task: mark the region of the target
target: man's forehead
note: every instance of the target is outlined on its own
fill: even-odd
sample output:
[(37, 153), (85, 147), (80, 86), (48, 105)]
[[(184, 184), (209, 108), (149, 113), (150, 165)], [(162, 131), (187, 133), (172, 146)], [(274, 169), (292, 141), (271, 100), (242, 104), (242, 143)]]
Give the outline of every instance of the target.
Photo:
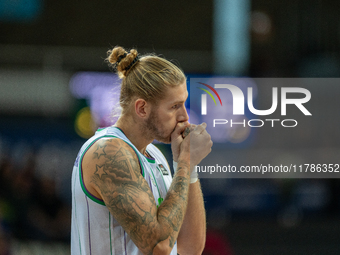
[(188, 93), (186, 83), (176, 86), (172, 87), (169, 87), (167, 90), (166, 98), (164, 98), (168, 100), (166, 101), (177, 102), (185, 102), (188, 96)]

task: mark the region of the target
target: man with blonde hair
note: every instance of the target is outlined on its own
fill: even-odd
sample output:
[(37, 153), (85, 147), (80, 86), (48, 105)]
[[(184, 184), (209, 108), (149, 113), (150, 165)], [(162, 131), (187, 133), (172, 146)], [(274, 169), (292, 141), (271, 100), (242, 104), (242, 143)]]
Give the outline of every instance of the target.
[[(121, 47), (115, 47), (109, 54), (108, 60), (114, 67), (122, 79), (120, 99), (122, 113), (115, 125), (98, 131), (84, 144), (79, 153), (73, 169), (72, 182), (72, 218), (71, 255), (84, 254), (201, 254), (204, 248), (206, 229), (205, 211), (201, 189), (194, 167), (210, 153), (212, 145), (210, 136), (205, 129), (207, 124), (189, 125), (185, 104), (188, 95), (185, 76), (179, 68), (165, 59), (151, 55), (139, 57), (137, 51), (133, 49), (127, 52)], [(172, 179), (168, 164), (162, 153), (151, 143), (154, 139), (166, 143), (171, 143), (175, 173)]]

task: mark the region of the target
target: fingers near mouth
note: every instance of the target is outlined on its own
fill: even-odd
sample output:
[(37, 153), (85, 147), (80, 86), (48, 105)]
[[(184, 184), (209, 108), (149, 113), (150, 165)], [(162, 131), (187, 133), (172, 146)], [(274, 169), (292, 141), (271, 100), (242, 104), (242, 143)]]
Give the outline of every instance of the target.
[(182, 137), (185, 138), (190, 132), (190, 128), (188, 127), (187, 126), (182, 134)]

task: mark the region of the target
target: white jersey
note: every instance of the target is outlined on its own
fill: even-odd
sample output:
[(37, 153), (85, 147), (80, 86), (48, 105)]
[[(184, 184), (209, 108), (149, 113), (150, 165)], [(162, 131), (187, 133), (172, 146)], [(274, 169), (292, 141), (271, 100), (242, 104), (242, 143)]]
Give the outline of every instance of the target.
[[(162, 153), (152, 144), (147, 145), (146, 151), (154, 158), (149, 158), (140, 153), (119, 128), (115, 127), (110, 127), (95, 132), (97, 133), (83, 145), (79, 152), (73, 168), (72, 179), (72, 214), (71, 237), (71, 255), (136, 255), (142, 253), (129, 237), (129, 236), (108, 210), (103, 201), (95, 197), (88, 192), (84, 184), (81, 169), (82, 159), (87, 150), (99, 139), (107, 137), (112, 137), (121, 139), (130, 145), (137, 154), (141, 168), (142, 174), (149, 185), (158, 207), (163, 200), (170, 186), (172, 179), (171, 173), (167, 162)], [(171, 253), (173, 255), (177, 255), (177, 242), (176, 242)]]

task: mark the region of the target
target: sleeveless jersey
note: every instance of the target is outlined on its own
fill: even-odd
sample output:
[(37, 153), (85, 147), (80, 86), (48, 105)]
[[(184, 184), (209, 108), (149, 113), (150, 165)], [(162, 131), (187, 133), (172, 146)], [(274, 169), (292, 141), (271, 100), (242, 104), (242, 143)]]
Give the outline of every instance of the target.
[[(149, 158), (140, 153), (119, 128), (115, 127), (111, 127), (96, 131), (96, 134), (85, 143), (80, 150), (77, 157), (73, 168), (72, 179), (72, 212), (71, 235), (71, 255), (138, 255), (142, 253), (129, 237), (129, 236), (108, 210), (103, 201), (95, 197), (88, 192), (84, 184), (81, 169), (82, 159), (87, 150), (99, 139), (109, 137), (121, 139), (131, 146), (137, 155), (141, 168), (141, 173), (150, 187), (158, 207), (165, 197), (171, 183), (172, 178), (167, 161), (161, 152), (152, 144), (147, 145), (146, 151), (154, 158)], [(177, 242), (176, 242), (170, 255), (177, 255)]]

